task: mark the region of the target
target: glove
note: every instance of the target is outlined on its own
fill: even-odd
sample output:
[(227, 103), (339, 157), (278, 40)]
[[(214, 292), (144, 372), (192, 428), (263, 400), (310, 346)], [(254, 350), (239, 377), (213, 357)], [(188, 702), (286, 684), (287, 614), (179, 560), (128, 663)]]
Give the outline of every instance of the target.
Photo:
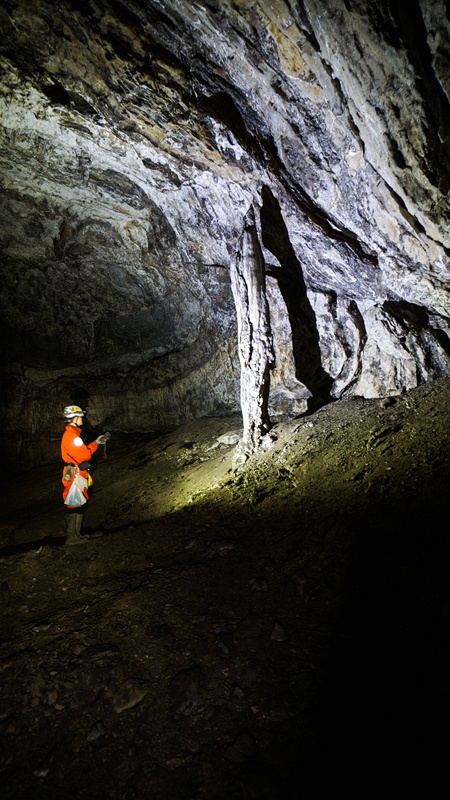
[(107, 432), (103, 434), (97, 437), (97, 438), (95, 441), (95, 443), (100, 444), (105, 444), (110, 438), (110, 434)]

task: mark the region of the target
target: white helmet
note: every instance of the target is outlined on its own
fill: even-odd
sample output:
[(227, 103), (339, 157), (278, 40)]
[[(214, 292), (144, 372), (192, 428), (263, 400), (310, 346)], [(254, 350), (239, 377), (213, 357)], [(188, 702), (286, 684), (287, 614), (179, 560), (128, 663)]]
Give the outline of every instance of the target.
[(67, 419), (71, 419), (78, 416), (83, 417), (85, 412), (78, 406), (72, 405), (64, 408), (63, 417)]

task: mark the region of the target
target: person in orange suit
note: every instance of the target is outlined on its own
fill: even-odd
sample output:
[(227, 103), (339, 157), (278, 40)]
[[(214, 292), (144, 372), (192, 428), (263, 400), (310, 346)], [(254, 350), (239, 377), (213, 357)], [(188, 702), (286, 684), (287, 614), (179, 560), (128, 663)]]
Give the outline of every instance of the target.
[[(105, 444), (110, 434), (103, 434), (94, 441), (86, 445), (81, 437), (84, 412), (79, 406), (72, 405), (65, 408), (62, 415), (67, 422), (61, 441), (61, 452), (62, 458), (65, 463), (62, 482), (64, 487), (62, 496), (66, 507), (65, 525), (66, 529), (66, 544), (70, 546), (86, 542), (89, 538), (81, 534), (82, 521), (86, 503), (89, 498), (88, 489), (92, 481), (89, 474), (91, 457), (97, 450), (99, 444)], [(71, 496), (75, 494), (75, 499)]]

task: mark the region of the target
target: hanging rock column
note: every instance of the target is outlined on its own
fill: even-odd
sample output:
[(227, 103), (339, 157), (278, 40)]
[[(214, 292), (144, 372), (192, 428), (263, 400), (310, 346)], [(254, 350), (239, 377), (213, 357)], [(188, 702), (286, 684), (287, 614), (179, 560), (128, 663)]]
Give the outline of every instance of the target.
[(270, 428), (270, 422), (268, 414), (268, 401), (270, 382), (270, 370), (274, 365), (274, 356), (270, 323), (269, 309), (266, 295), (264, 261), (257, 233), (254, 211), (251, 207), (244, 220), (244, 227), (235, 261), (231, 267), (231, 283), (237, 314), (239, 355), (241, 370), (240, 386), (241, 408), (243, 420), (243, 437), (237, 448), (233, 462), (236, 466), (245, 462), (250, 455), (260, 448), (263, 438)]

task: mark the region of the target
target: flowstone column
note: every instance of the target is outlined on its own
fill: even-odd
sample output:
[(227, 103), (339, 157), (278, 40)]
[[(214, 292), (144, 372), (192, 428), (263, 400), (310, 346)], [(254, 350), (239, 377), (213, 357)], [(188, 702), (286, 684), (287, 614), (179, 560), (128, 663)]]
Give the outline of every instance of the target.
[(268, 302), (266, 297), (264, 261), (258, 237), (253, 207), (251, 207), (244, 220), (244, 228), (235, 261), (231, 268), (231, 283), (237, 314), (239, 355), (241, 370), (240, 386), (241, 406), (243, 421), (243, 436), (232, 461), (235, 466), (245, 462), (247, 458), (261, 447), (263, 438), (270, 428), (270, 422), (268, 414), (268, 401), (270, 382), (270, 370), (274, 365), (274, 358)]

